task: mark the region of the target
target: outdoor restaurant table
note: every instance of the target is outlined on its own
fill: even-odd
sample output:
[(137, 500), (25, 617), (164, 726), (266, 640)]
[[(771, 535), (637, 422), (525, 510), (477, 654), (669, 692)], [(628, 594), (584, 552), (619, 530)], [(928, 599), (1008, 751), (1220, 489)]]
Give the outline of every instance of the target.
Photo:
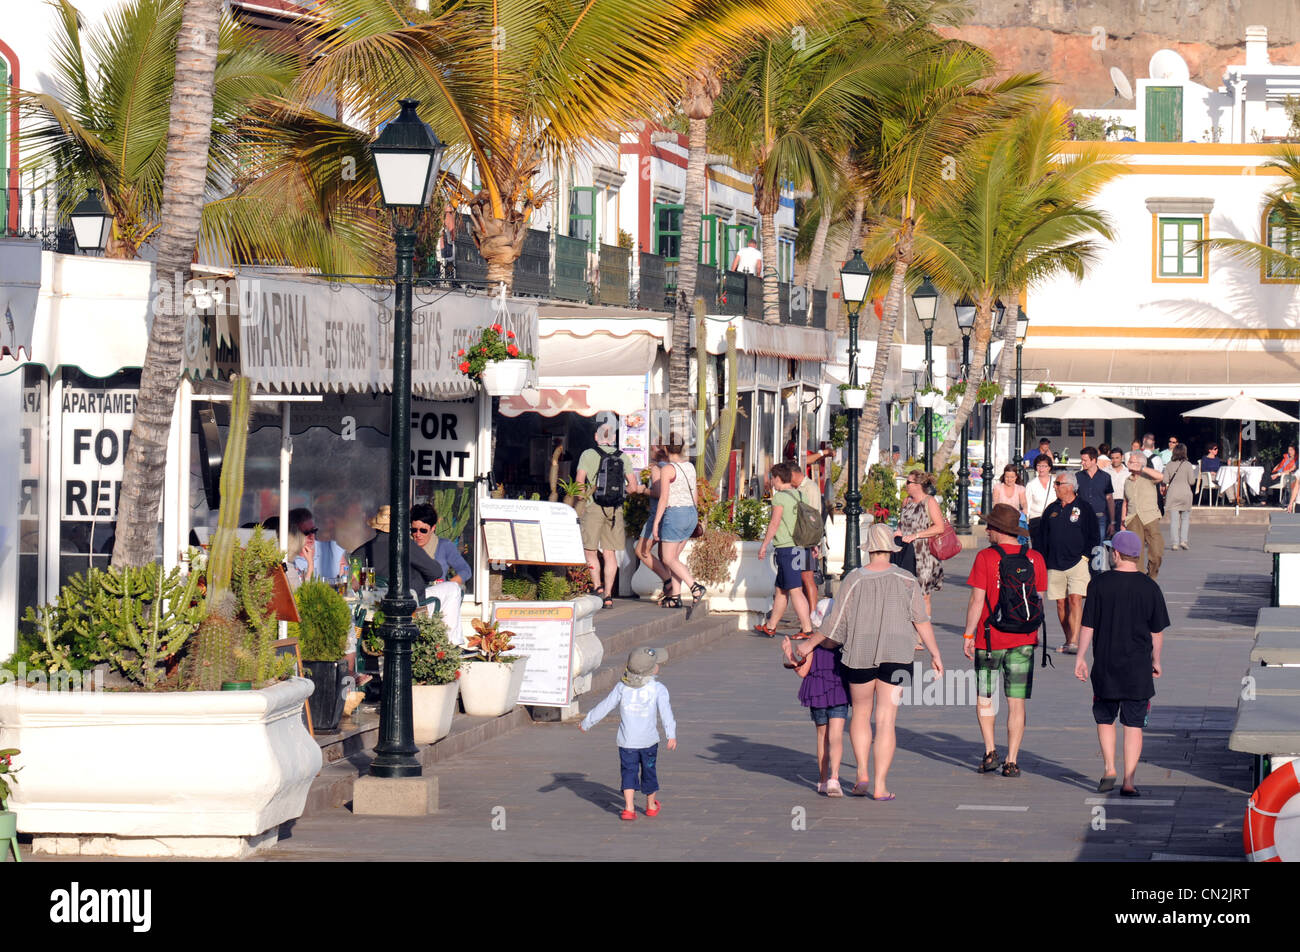
[[(1259, 496), (1264, 470), (1264, 466), (1246, 466), (1241, 468), (1242, 480), (1251, 493)], [(1217, 471), (1216, 481), (1221, 493), (1231, 489), (1235, 492), (1238, 466), (1224, 465)]]

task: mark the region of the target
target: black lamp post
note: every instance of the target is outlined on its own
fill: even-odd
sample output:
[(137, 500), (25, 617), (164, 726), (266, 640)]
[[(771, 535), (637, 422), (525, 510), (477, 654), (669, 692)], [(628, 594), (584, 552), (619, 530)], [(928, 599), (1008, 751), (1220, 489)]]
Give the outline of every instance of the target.
[[(396, 226), (396, 275), (394, 304), (390, 484), (389, 588), (380, 605), (386, 621), (379, 627), (385, 643), (379, 740), (370, 775), (390, 778), (419, 777), (422, 772), (413, 738), (411, 649), (418, 632), (412, 618), (417, 606), (409, 587), (411, 340), (415, 231), (399, 222)], [(427, 207), (435, 183), (444, 146), (417, 114), (417, 100), (403, 99), (399, 116), (388, 124), (371, 147), (385, 207), (394, 209)]]
[[(959, 469), (958, 470), (958, 496), (955, 528), (958, 533), (969, 534), (971, 529), (970, 525), (968, 500), (970, 471), (968, 463), (968, 444), (969, 418), (963, 425), (961, 432)], [(970, 384), (969, 349), (970, 334), (973, 328), (977, 307), (968, 295), (964, 295), (954, 306), (957, 321), (962, 337), (962, 360), (960, 375), (968, 388)]]
[(70, 219), (77, 244), (83, 252), (103, 252), (109, 241), (113, 216), (100, 199), (98, 189), (90, 188), (86, 197), (71, 212)]
[(1022, 353), (1029, 320), (1027, 312), (1024, 308), (1020, 308), (1017, 320), (1016, 335), (1015, 432), (1015, 444), (1013, 461), (1018, 470), (1021, 466), (1023, 461), (1022, 449), (1023, 445), (1023, 422), (1021, 398), (1022, 386)]
[[(982, 468), (982, 485), (980, 511), (982, 517), (987, 517), (991, 510), (991, 497), (993, 478), (992, 445), (994, 438), (992, 419), (992, 400), (984, 405), (983, 411), (984, 433), (984, 456)], [(1006, 308), (999, 298), (994, 304), (992, 313), (989, 344), (986, 348), (983, 377), (984, 382), (992, 379), (991, 353), (993, 340), (1000, 336), (1002, 324)]]
[[(862, 410), (850, 407), (847, 411), (849, 419), (849, 427), (847, 447), (848, 487), (845, 498), (846, 533), (845, 539), (844, 574), (860, 567), (860, 536), (861, 496), (858, 469), (858, 430)], [(849, 331), (849, 383), (851, 387), (859, 386), (858, 365), (858, 323), (860, 311), (865, 300), (872, 271), (862, 258), (861, 250), (855, 250), (852, 258), (845, 265), (840, 272), (842, 296), (848, 313)]]
[[(925, 350), (925, 379), (923, 387), (933, 387), (932, 356), (932, 332), (938, 306), (938, 293), (928, 277), (924, 275), (922, 283), (912, 295), (912, 299), (916, 315), (924, 330)], [(932, 469), (933, 459), (933, 406), (926, 406), (924, 417), (924, 466), (927, 473)]]

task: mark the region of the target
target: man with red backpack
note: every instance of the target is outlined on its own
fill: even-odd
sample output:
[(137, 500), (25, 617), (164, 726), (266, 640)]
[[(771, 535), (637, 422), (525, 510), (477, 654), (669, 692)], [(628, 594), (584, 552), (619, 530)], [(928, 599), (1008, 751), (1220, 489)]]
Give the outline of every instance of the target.
[(1005, 777), (1019, 777), (1018, 754), (1026, 724), (1026, 703), (1032, 692), (1034, 649), (1044, 620), (1042, 594), (1047, 590), (1047, 568), (1041, 553), (1020, 545), (1019, 512), (1008, 504), (996, 504), (986, 522), (991, 545), (978, 553), (967, 582), (971, 589), (964, 634), (964, 656), (974, 660), (978, 685), (977, 718), (986, 750), (978, 771), (989, 774), (1002, 764), (996, 750), (994, 693), (1000, 672), (1008, 709), (1008, 754), (1001, 773)]

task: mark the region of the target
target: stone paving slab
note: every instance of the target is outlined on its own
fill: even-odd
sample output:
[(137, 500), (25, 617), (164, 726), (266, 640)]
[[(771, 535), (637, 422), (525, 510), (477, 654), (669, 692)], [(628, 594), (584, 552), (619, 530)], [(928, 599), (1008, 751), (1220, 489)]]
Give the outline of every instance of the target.
[[(742, 631), (668, 663), (661, 676), (672, 696), (681, 746), (672, 753), (660, 748), (663, 814), (621, 823), (614, 715), (585, 736), (570, 724), (531, 724), (436, 766), (443, 808), (437, 816), (412, 820), (353, 817), (344, 807), (301, 819), (283, 832), (280, 844), (254, 858), (266, 861), (375, 859), (906, 860), (1241, 860), (1240, 823), (1250, 784), (1250, 757), (1227, 749), (1259, 608), (1267, 602), (1271, 558), (1261, 551), (1261, 527), (1193, 533), (1192, 551), (1167, 553), (1161, 576), (1172, 619), (1138, 781), (1144, 800), (1128, 801), (1094, 792), (1100, 769), (1089, 687), (1073, 678), (1072, 657), (1056, 656), (1056, 667), (1037, 671), (1018, 781), (973, 772), (982, 750), (972, 705), (908, 705), (899, 713), (898, 750), (888, 781), (898, 800), (886, 804), (852, 797), (836, 800), (816, 796), (812, 722), (796, 700), (797, 678), (780, 666), (778, 646)], [(973, 553), (949, 561), (945, 589), (933, 598), (943, 656), (949, 669), (967, 669), (959, 637), (967, 591), (962, 583)], [(853, 778), (854, 758), (846, 735), (843, 776)], [(1060, 642), (1059, 627), (1049, 622), (1052, 645)]]

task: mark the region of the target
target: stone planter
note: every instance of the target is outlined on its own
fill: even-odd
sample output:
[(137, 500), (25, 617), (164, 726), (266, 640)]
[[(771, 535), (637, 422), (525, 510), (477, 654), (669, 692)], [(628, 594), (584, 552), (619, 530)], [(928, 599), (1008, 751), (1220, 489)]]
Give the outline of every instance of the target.
[(532, 365), (530, 361), (521, 359), (510, 359), (490, 362), (486, 364), (480, 378), (484, 391), (491, 396), (519, 396), (525, 388), (529, 371)]
[[(773, 551), (770, 546), (767, 559), (758, 559), (759, 541), (745, 542), (737, 542), (737, 557), (732, 563), (727, 579), (721, 583), (707, 583), (706, 587), (710, 611), (769, 611), (775, 590), (775, 571)], [(642, 564), (633, 578), (633, 589), (641, 597), (651, 596), (662, 588), (662, 581)], [(687, 560), (694, 544), (692, 539), (683, 547), (682, 560)], [(688, 592), (683, 599), (684, 603), (690, 597)]]
[(526, 657), (520, 657), (512, 662), (469, 661), (462, 666), (459, 680), (461, 701), (467, 715), (481, 717), (497, 717), (505, 714), (515, 707), (522, 683), (527, 661)]
[(308, 679), (296, 678), (260, 690), (223, 692), (123, 692), (39, 691), (13, 684), (0, 685), (0, 747), (19, 747), (28, 766), (7, 804), (19, 815), (19, 830), (33, 834), (34, 851), (76, 855), (233, 857), (276, 842), (279, 824), (301, 816), (311, 783), (323, 764), (321, 750), (306, 730), (300, 710), (313, 689)]
[(459, 691), (459, 680), (440, 685), (412, 685), (412, 707), (414, 742), (418, 744), (432, 744), (446, 736), (450, 731)]

